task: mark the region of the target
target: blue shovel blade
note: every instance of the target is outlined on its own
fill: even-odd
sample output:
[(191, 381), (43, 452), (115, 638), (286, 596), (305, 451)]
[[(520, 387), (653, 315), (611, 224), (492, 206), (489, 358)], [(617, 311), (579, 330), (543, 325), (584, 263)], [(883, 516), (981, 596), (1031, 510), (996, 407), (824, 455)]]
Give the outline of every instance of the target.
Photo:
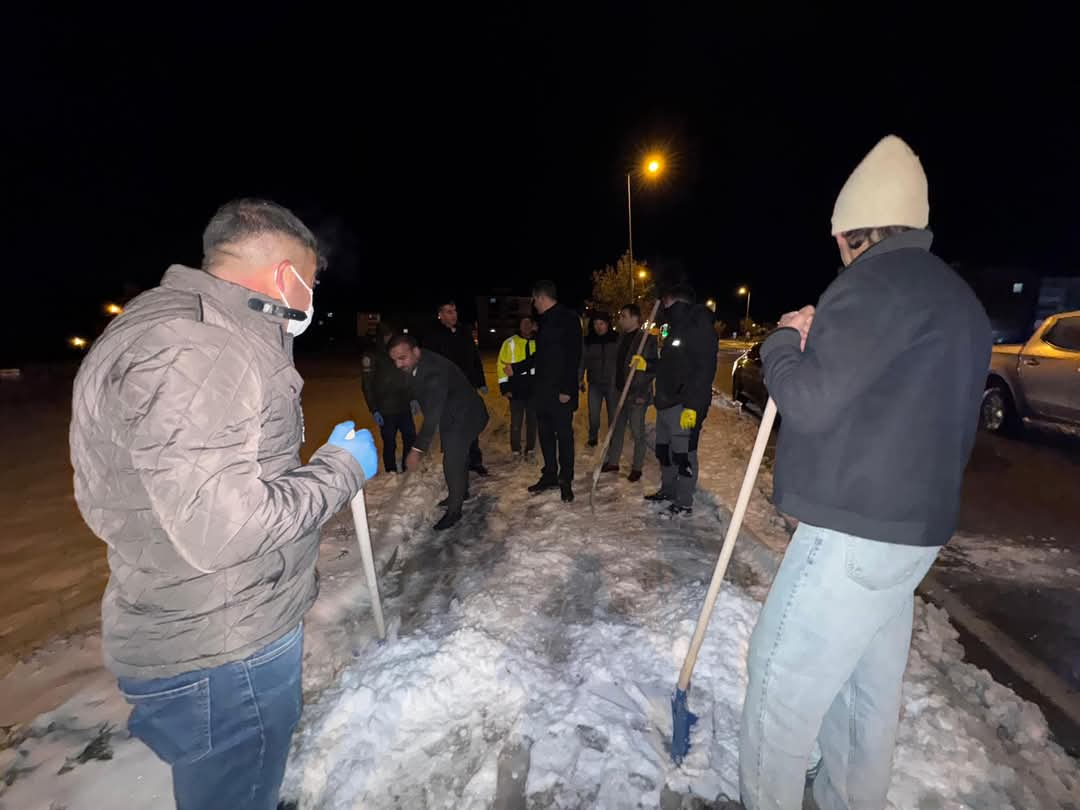
[(688, 708), (686, 691), (677, 688), (671, 701), (673, 717), (673, 728), (671, 754), (676, 765), (681, 764), (690, 747), (690, 732), (693, 725), (697, 722), (698, 718)]

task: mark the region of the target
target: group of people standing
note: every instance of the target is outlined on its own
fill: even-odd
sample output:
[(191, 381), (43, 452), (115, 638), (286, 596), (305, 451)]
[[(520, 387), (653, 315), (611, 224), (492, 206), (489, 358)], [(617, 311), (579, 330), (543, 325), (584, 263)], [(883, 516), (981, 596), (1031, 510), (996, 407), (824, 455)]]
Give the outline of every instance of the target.
[[(662, 294), (664, 325), (644, 324), (639, 306), (630, 302), (620, 309), (617, 335), (607, 313), (593, 314), (590, 333), (583, 339), (579, 315), (558, 302), (556, 285), (542, 280), (533, 286), (532, 302), (538, 315), (521, 317), (517, 333), (504, 341), (498, 356), (499, 389), (509, 403), (511, 451), (515, 459), (533, 459), (538, 434), (544, 462), (540, 479), (528, 488), (534, 494), (557, 488), (564, 502), (572, 502), (575, 453), (573, 419), (581, 392), (588, 392), (589, 447), (597, 447), (602, 409), (606, 404), (608, 425), (614, 427), (602, 468), (604, 474), (620, 471), (626, 430), (634, 437), (629, 481), (640, 481), (647, 450), (645, 411), (655, 401), (659, 412), (656, 454), (662, 469), (662, 487), (646, 499), (666, 503), (674, 515), (690, 512), (697, 473), (696, 447), (711, 397), (717, 346), (709, 312), (693, 302), (693, 291), (675, 284)], [(422, 343), (381, 323), (376, 347), (363, 356), (364, 396), (382, 433), (384, 469), (398, 473), (397, 438), (400, 433), (406, 470), (414, 467), (429, 449), (436, 431), (441, 436), (448, 496), (441, 504), (448, 510), (434, 527), (440, 531), (458, 523), (468, 492), (468, 472), (486, 475), (478, 438), (489, 418), (481, 396), (488, 392), (479, 351), (468, 329), (459, 328), (456, 305), (449, 300), (438, 307), (438, 324)], [(419, 409), (423, 414), (423, 427), (417, 436), (412, 416)], [(629, 376), (633, 375), (622, 409), (616, 407)], [(662, 329), (667, 338), (662, 361), (658, 338)]]

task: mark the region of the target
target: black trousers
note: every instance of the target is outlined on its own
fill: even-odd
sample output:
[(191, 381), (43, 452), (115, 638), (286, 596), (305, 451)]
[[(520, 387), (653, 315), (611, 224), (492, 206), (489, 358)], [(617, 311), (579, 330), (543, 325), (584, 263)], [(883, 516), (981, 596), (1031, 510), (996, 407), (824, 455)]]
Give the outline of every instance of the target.
[(522, 422), (526, 423), (526, 441), (525, 450), (530, 452), (534, 449), (536, 441), (537, 423), (535, 408), (531, 399), (527, 398), (523, 399), (511, 398), (510, 403), (511, 423), (510, 432), (511, 450), (519, 453), (522, 449), (521, 444)]
[(483, 457), (479, 445), (477, 436), (472, 442), (468, 448), (468, 469), (474, 469), (482, 465), (483, 461)]
[(444, 431), (441, 435), (443, 454), (443, 470), (448, 489), (447, 513), (460, 512), (464, 501), (468, 493), (469, 453), (470, 443), (476, 438), (475, 434), (452, 431), (448, 432)]
[(537, 417), (541, 448), (544, 459), (542, 474), (544, 478), (567, 483), (572, 482), (574, 475), (574, 457), (573, 414), (572, 403), (537, 403)]
[(416, 438), (415, 424), (409, 410), (399, 413), (382, 413), (384, 422), (380, 429), (383, 446), (383, 455), (384, 469), (388, 472), (395, 472), (399, 471), (396, 452), (396, 433), (401, 432), (403, 449), (402, 456), (408, 453)]

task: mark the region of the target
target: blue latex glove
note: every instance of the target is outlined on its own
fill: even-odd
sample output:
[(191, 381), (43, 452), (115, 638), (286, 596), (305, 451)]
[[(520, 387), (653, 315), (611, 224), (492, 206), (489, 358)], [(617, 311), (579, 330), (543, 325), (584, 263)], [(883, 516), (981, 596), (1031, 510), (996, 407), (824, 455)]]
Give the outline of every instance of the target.
[(383, 417), (379, 411), (373, 412), (373, 417), (375, 422), (380, 428), (384, 426), (385, 421)]
[(356, 431), (354, 421), (349, 421), (337, 424), (326, 444), (343, 449), (350, 453), (360, 465), (364, 473), (366, 479), (370, 480), (377, 474), (379, 467), (377, 450), (371, 433), (367, 430)]
[(489, 391), (488, 387), (486, 385), (482, 386), (481, 386), (479, 390), (481, 394), (485, 396), (488, 395)]

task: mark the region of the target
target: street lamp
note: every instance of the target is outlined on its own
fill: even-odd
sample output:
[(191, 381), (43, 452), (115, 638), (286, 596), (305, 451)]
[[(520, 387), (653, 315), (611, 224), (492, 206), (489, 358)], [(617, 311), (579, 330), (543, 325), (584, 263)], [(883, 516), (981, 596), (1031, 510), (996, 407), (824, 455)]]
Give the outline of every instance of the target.
[(114, 303), (109, 303), (105, 305), (105, 313), (111, 316), (115, 316), (119, 315), (123, 313), (123, 307)]
[(746, 307), (746, 312), (745, 319), (748, 324), (750, 321), (750, 302), (751, 292), (748, 286), (741, 286), (738, 291), (738, 295), (741, 296), (745, 295), (747, 300)]
[[(628, 224), (628, 234), (629, 240), (628, 247), (631, 300), (633, 296), (634, 288), (632, 229), (631, 172), (627, 172), (626, 177)], [(651, 153), (645, 157), (641, 167), (643, 176), (649, 179), (654, 179), (663, 173), (665, 166), (663, 156), (658, 153)], [(642, 279), (644, 275), (639, 274)]]
[(716, 301), (710, 298), (705, 302), (705, 306), (711, 311), (715, 313), (716, 309)]

